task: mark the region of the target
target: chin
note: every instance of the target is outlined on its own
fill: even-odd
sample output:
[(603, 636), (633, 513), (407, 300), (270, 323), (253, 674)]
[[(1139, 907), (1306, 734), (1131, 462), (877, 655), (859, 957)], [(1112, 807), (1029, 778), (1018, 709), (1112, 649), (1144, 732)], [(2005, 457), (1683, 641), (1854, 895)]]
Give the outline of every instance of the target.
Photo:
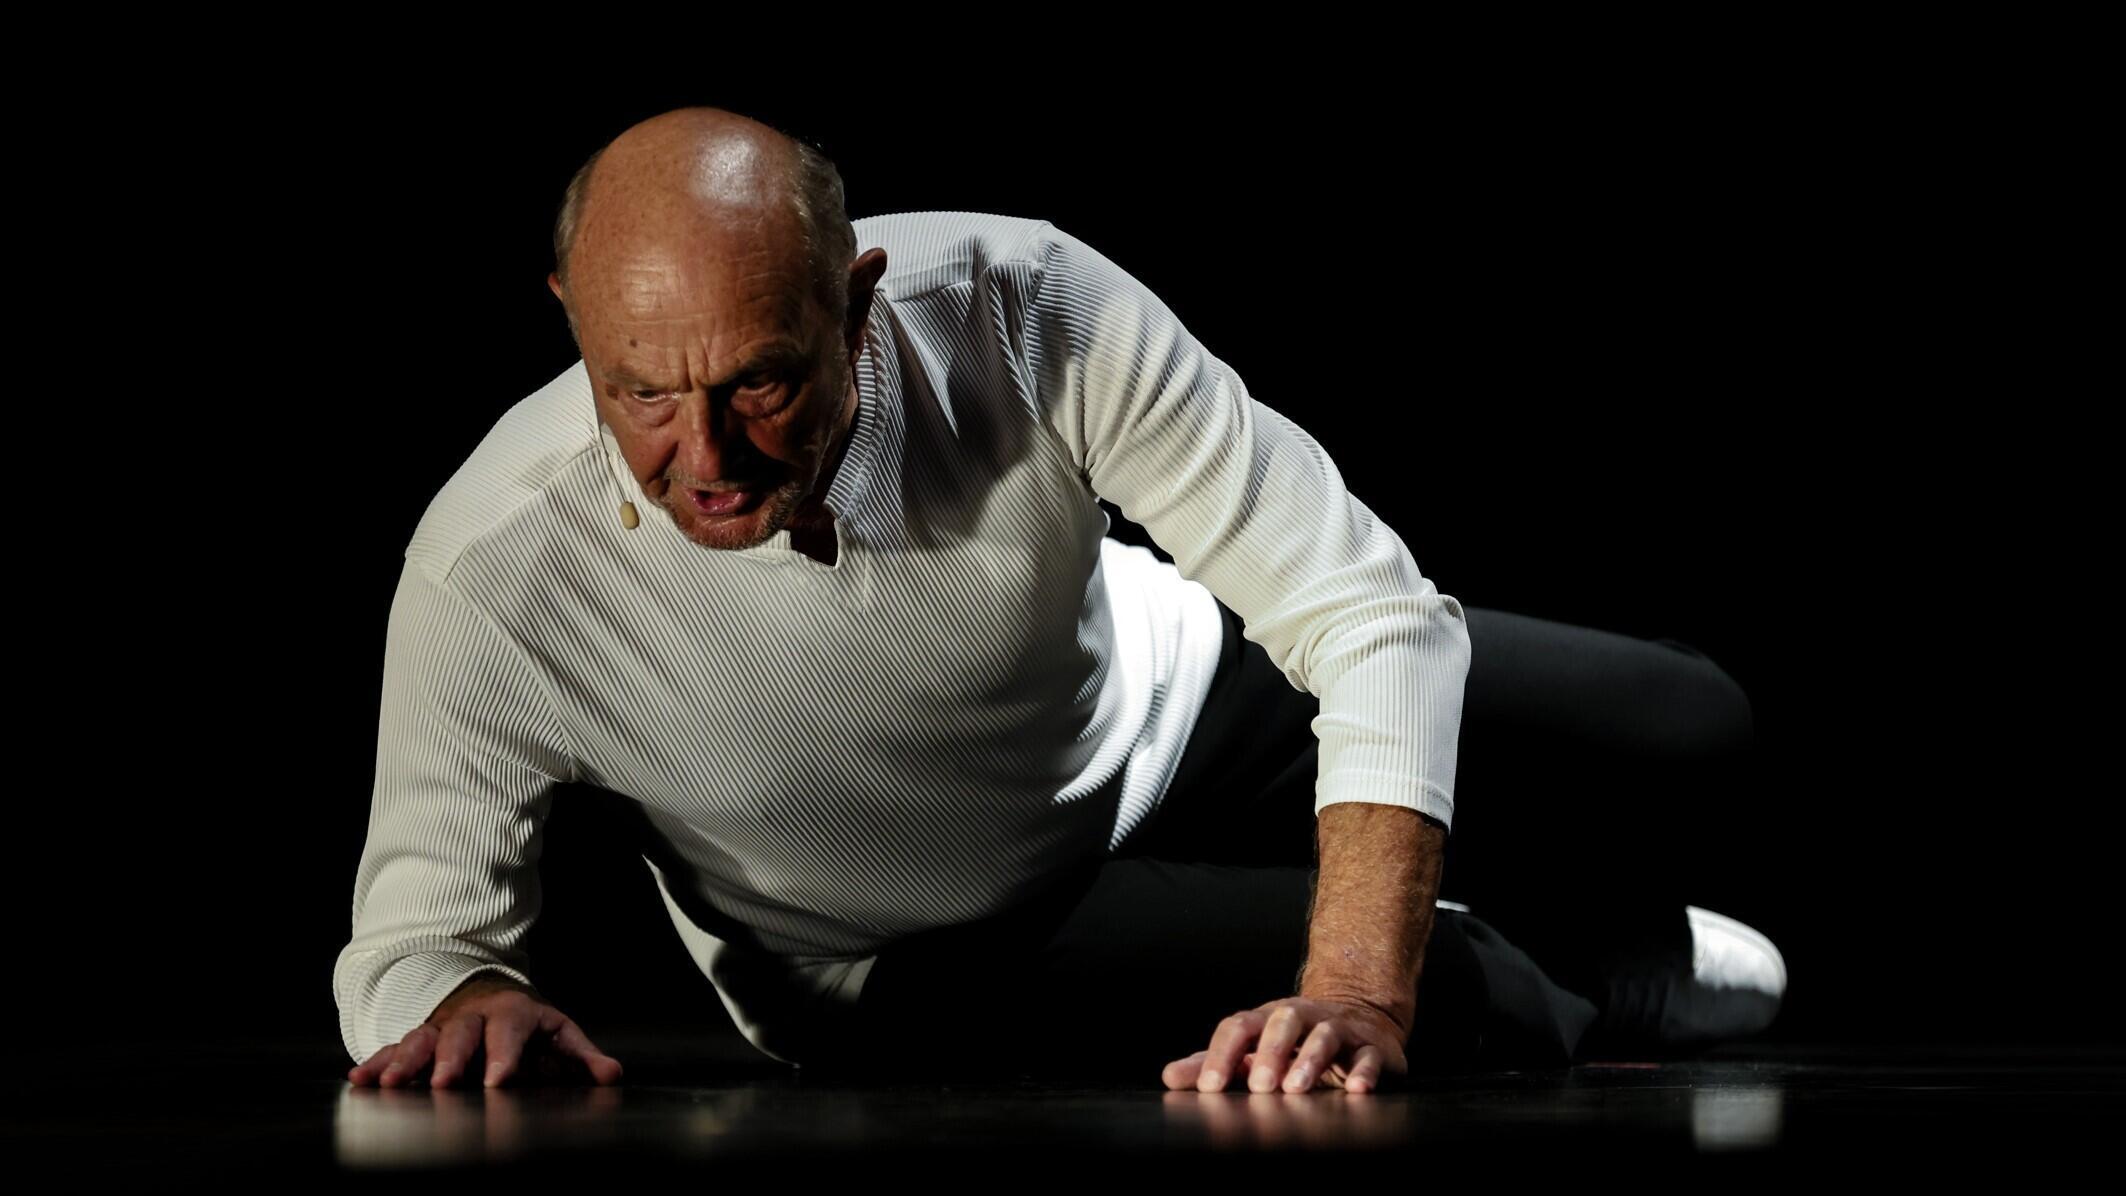
[(706, 548), (728, 551), (757, 547), (786, 526), (800, 501), (786, 485), (770, 492), (754, 510), (735, 518), (719, 518), (705, 515), (693, 509), (690, 499), (683, 512), (673, 512), (674, 520), (694, 542)]

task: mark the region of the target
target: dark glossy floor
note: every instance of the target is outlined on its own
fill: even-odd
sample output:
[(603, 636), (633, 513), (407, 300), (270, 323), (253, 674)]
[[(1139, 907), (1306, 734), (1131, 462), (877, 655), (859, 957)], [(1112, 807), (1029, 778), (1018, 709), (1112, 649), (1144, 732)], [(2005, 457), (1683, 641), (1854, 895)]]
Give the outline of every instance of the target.
[(112, 1048), (37, 1064), (8, 1093), (7, 1156), (17, 1167), (34, 1155), (68, 1171), (120, 1167), (183, 1174), (258, 1168), (351, 1176), (498, 1167), (531, 1175), (673, 1167), (720, 1178), (894, 1170), (973, 1183), (983, 1176), (1170, 1171), (1252, 1178), (1289, 1174), (1312, 1190), (1344, 1166), (1354, 1175), (1478, 1165), (1516, 1169), (1709, 1168), (1738, 1181), (1780, 1176), (1782, 1184), (1858, 1161), (1949, 1168), (2100, 1153), (2126, 1112), (2126, 1049), (1728, 1046), (1686, 1061), (1622, 1061), (1552, 1070), (1419, 1076), (1369, 1095), (1322, 1091), (1304, 1096), (1167, 1092), (1156, 1083), (902, 1083), (808, 1076), (765, 1060), (740, 1041), (616, 1035), (602, 1044), (630, 1069), (616, 1088), (351, 1089), (337, 1044), (316, 1042), (157, 1049)]

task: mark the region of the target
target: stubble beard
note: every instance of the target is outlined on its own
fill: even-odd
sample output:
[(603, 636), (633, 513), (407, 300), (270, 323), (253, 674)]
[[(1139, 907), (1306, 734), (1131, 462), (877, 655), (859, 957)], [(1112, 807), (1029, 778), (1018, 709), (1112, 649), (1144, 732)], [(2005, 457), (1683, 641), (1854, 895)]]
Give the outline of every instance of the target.
[(791, 479), (767, 493), (757, 508), (736, 519), (704, 515), (694, 508), (691, 497), (683, 487), (668, 484), (663, 504), (677, 526), (683, 529), (688, 538), (704, 548), (727, 551), (747, 549), (759, 546), (785, 527), (802, 500), (801, 482)]

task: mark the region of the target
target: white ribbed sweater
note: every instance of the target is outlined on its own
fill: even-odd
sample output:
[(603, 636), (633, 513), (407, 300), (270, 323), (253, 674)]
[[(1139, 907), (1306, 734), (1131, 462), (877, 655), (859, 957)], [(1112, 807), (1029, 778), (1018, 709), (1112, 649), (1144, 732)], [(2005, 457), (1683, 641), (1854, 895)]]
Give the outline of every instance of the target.
[[(852, 437), (826, 497), (839, 543), (832, 568), (793, 550), (786, 530), (754, 550), (714, 551), (690, 542), (635, 482), (596, 409), (581, 361), (508, 410), (428, 506), (408, 546), (388, 625), (372, 812), (354, 889), (352, 931), (332, 977), (344, 1043), (356, 1062), (402, 1037), (473, 972), (531, 980), (523, 941), (538, 912), (540, 833), (555, 785), (579, 780), (637, 799), (662, 845), (646, 858), (680, 936), (750, 1042), (772, 1057), (799, 1062), (814, 1030), (849, 1010), (879, 949), (906, 934), (1004, 911), (1086, 856), (1107, 853), (1158, 804), (1200, 710), (1222, 643), (1214, 592), (1294, 683), (1322, 700), (1316, 810), (1341, 800), (1407, 805), (1449, 824), (1468, 640), (1460, 606), (1421, 575), (1403, 541), (1354, 496), (1318, 442), (1247, 391), (1151, 291), (1082, 241), (1043, 220), (931, 211), (856, 220), (859, 251), (881, 245), (890, 256), (866, 328)], [(1143, 526), (1176, 563), (1110, 539), (1097, 495)], [(640, 526), (621, 526), (621, 502), (633, 501)]]

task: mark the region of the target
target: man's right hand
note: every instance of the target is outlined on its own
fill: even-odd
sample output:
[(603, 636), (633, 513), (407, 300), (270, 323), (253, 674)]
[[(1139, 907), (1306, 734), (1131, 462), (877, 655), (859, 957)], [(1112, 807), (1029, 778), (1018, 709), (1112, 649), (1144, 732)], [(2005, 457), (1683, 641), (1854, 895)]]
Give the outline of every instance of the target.
[(477, 1055), (485, 1058), (484, 1086), (496, 1087), (519, 1073), (521, 1064), (539, 1079), (552, 1082), (610, 1085), (620, 1081), (623, 1065), (598, 1049), (572, 1020), (531, 990), (506, 977), (478, 973), (437, 1006), (428, 1021), (408, 1033), (399, 1043), (385, 1046), (346, 1074), (353, 1086), (398, 1087), (426, 1077), (431, 1088), (448, 1088), (465, 1076)]

